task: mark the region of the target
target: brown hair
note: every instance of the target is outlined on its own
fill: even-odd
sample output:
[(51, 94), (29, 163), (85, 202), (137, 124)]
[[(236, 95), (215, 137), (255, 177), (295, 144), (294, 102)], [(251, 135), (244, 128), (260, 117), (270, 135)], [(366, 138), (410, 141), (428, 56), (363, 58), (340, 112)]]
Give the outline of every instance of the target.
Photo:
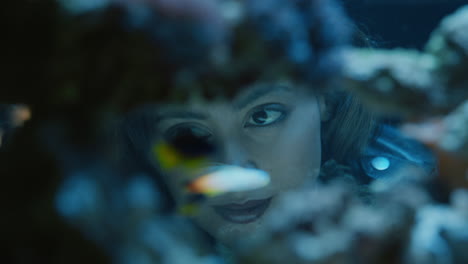
[(374, 133), (375, 129), (375, 117), (355, 96), (345, 91), (330, 91), (325, 94), (325, 98), (331, 117), (326, 121), (322, 123), (322, 138), (323, 162), (333, 159), (339, 163), (346, 164), (359, 157), (363, 150)]

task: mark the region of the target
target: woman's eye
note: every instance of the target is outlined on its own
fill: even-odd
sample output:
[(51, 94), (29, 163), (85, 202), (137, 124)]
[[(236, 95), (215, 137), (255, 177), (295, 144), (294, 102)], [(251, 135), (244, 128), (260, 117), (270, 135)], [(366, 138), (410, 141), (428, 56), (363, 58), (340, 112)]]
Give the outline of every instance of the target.
[(178, 125), (168, 130), (165, 134), (167, 140), (171, 142), (183, 141), (190, 140), (208, 140), (212, 135), (209, 130), (193, 125)]
[(251, 113), (245, 125), (245, 127), (254, 126), (267, 126), (279, 121), (283, 119), (285, 115), (285, 111), (277, 108), (281, 108), (277, 105), (271, 105), (269, 106), (265, 106), (255, 110)]
[(212, 133), (207, 129), (199, 125), (188, 123), (190, 124), (183, 124), (177, 125), (169, 129), (164, 135), (167, 142), (173, 147), (185, 155), (190, 156), (200, 156), (207, 155), (215, 151), (215, 147)]

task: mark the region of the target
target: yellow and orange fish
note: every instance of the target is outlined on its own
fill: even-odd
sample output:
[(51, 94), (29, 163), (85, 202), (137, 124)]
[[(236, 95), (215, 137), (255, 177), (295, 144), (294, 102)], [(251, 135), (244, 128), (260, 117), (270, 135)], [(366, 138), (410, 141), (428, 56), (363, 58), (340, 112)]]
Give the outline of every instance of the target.
[(212, 172), (201, 176), (189, 183), (186, 187), (189, 192), (195, 194), (204, 194), (210, 196), (214, 196), (222, 193), (231, 192), (239, 192), (252, 190), (264, 187), (269, 184), (270, 180), (269, 174), (262, 170), (229, 165), (216, 167)]
[(206, 158), (202, 156), (194, 157), (189, 157), (180, 152), (169, 144), (164, 142), (156, 144), (153, 148), (153, 153), (160, 167), (164, 170), (170, 170), (178, 168), (191, 169), (195, 169), (199, 168), (206, 162)]

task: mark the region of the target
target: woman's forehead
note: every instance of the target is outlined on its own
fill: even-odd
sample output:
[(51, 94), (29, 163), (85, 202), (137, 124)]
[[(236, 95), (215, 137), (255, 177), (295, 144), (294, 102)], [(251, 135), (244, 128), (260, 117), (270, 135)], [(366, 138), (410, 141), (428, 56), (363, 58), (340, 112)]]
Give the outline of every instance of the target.
[(284, 84), (280, 83), (270, 83), (268, 84), (261, 84), (249, 87), (241, 91), (232, 101), (233, 106), (238, 109), (241, 109), (263, 97), (270, 95), (289, 93), (293, 93), (295, 89), (291, 87), (291, 85)]
[(215, 106), (215, 105), (232, 107), (233, 109), (240, 110), (261, 99), (264, 98), (285, 96), (285, 98), (295, 96), (301, 96), (307, 93), (311, 93), (312, 92), (303, 87), (286, 82), (263, 82), (248, 86), (239, 90), (238, 94), (232, 98), (227, 98), (222, 96), (212, 99), (206, 99), (201, 96), (194, 95), (188, 98), (188, 100), (184, 103), (169, 103), (163, 104), (161, 108), (163, 113), (176, 111), (179, 109), (183, 109), (202, 108), (206, 106)]

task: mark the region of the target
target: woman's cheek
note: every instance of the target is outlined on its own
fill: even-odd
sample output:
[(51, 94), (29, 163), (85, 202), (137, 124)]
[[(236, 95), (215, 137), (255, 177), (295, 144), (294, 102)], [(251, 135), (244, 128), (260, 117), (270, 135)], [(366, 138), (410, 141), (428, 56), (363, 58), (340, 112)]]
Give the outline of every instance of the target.
[(183, 179), (188, 177), (179, 173), (171, 172), (167, 172), (162, 175), (165, 183), (167, 186), (177, 205), (181, 205), (183, 201), (184, 195), (184, 191), (183, 182), (182, 178)]
[(319, 120), (314, 118), (303, 119), (299, 123), (300, 119), (292, 119), (284, 135), (285, 140), (278, 141), (282, 143), (276, 145), (278, 149), (273, 152), (279, 154), (274, 158), (273, 158), (275, 166), (274, 173), (282, 183), (295, 186), (302, 183), (307, 177), (317, 177), (320, 168), (321, 156), (320, 123)]

